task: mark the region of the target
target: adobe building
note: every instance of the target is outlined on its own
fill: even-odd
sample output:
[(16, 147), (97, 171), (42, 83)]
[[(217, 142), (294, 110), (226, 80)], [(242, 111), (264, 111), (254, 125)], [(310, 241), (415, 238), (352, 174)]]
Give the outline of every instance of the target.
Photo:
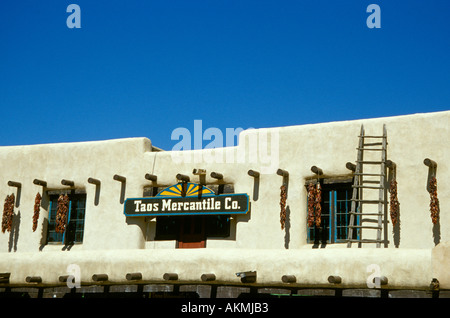
[(450, 288), (450, 190), (450, 111), (434, 113), (242, 131), (236, 147), (181, 151), (161, 151), (146, 138), (133, 138), (101, 141), (0, 147), (0, 197), (5, 199), (0, 237), (0, 290), (3, 296), (56, 297), (123, 296), (150, 297), (240, 297), (244, 295), (294, 295), (387, 297), (446, 297)]

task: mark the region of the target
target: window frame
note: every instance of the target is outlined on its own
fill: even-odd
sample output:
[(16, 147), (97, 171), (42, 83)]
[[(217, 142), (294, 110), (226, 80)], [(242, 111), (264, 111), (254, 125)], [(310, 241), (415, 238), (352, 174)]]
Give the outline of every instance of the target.
[[(73, 191), (69, 193), (62, 191), (52, 191), (47, 193), (49, 201), (49, 207), (46, 241), (46, 245), (70, 245), (81, 244), (83, 243), (85, 226), (86, 208), (87, 196), (85, 192), (75, 193)], [(61, 194), (67, 194), (69, 197), (69, 207), (66, 228), (64, 233), (58, 233), (54, 230), (56, 223), (57, 199)], [(77, 212), (74, 219), (74, 210), (83, 210), (82, 214), (82, 218), (78, 218), (78, 214)], [(77, 232), (81, 234), (81, 239), (77, 239)], [(56, 237), (55, 240), (50, 241), (51, 237)], [(82, 202), (82, 207), (77, 206)], [(81, 230), (79, 230), (79, 226), (81, 223)], [(70, 233), (70, 236), (65, 234)]]
[[(173, 240), (178, 240), (184, 216), (156, 216), (154, 241)], [(204, 218), (205, 230), (205, 239), (212, 238), (228, 238), (231, 234), (231, 215), (227, 214), (221, 215), (199, 215), (195, 217)], [(203, 185), (214, 191), (217, 195), (231, 193), (235, 193), (234, 188), (234, 184), (230, 183), (222, 183), (218, 184), (209, 184)], [(163, 189), (164, 187), (160, 185), (149, 186), (143, 188), (143, 197), (153, 197), (157, 195), (159, 189)], [(209, 225), (214, 224), (218, 230), (217, 232), (213, 232)]]
[[(325, 179), (320, 181), (322, 193), (322, 199), (321, 203), (322, 211), (322, 221), (321, 225), (318, 229), (315, 224), (311, 228), (306, 221), (307, 240), (307, 244), (320, 244), (324, 245), (329, 244), (333, 244), (346, 243), (347, 241), (349, 218), (350, 220), (351, 202), (353, 191), (352, 187), (353, 183), (352, 180), (329, 180)], [(339, 197), (339, 193), (345, 193), (345, 198)], [(359, 223), (359, 217), (357, 214), (355, 220), (358, 225)], [(326, 225), (323, 221), (324, 218), (328, 220)], [(344, 231), (343, 235), (338, 235), (340, 231)], [(355, 231), (354, 235), (359, 235), (359, 231)], [(344, 217), (345, 222), (342, 222), (342, 218), (338, 216)], [(306, 206), (308, 206), (308, 197), (306, 201)]]

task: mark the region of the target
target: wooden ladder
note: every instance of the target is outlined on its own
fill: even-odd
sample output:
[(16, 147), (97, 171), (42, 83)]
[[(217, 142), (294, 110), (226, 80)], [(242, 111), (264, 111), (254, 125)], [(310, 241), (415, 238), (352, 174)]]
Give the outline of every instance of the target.
[[(362, 243), (376, 243), (377, 248), (381, 247), (382, 242), (387, 248), (387, 236), (382, 240), (382, 232), (385, 225), (387, 205), (386, 172), (386, 159), (387, 139), (386, 126), (383, 124), (383, 135), (379, 136), (375, 136), (365, 135), (364, 127), (362, 124), (357, 151), (357, 158), (354, 176), (353, 192), (351, 202), (350, 221), (348, 227), (347, 247), (350, 248), (353, 243), (358, 243), (358, 247), (361, 247)], [(363, 228), (365, 234), (368, 233), (372, 238), (363, 238)], [(377, 169), (378, 165), (379, 171), (367, 171), (365, 170)], [(366, 156), (373, 157), (378, 157), (375, 159), (371, 158), (367, 160)], [(373, 238), (375, 236), (372, 230), (376, 230), (376, 238)], [(378, 190), (378, 198), (374, 192)], [(377, 210), (369, 210), (376, 206)], [(368, 206), (368, 212), (364, 207)], [(377, 155), (381, 153), (380, 158)]]

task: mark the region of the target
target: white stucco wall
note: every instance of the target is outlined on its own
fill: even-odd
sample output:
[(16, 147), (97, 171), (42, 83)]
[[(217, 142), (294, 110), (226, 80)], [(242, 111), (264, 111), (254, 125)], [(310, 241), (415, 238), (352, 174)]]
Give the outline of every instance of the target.
[[(0, 199), (13, 192), (17, 196), (17, 188), (7, 186), (8, 181), (21, 182), (19, 207), (15, 207), (15, 221), (18, 226), (14, 233), (0, 233), (0, 272), (11, 272), (11, 282), (23, 282), (26, 275), (41, 275), (44, 281), (52, 282), (65, 273), (66, 264), (74, 263), (85, 264), (83, 274), (88, 280), (93, 273), (111, 270), (111, 275), (119, 282), (127, 272), (137, 271), (140, 266), (149, 278), (159, 279), (162, 275), (158, 269), (163, 259), (165, 268), (170, 268), (172, 260), (176, 270), (190, 279), (197, 279), (199, 263), (203, 271), (214, 270), (224, 280), (236, 280), (235, 271), (258, 269), (259, 282), (279, 281), (282, 274), (290, 274), (302, 268), (297, 275), (312, 284), (322, 284), (328, 275), (341, 273), (345, 280), (355, 285), (364, 284), (367, 274), (365, 266), (377, 261), (391, 275), (390, 283), (405, 286), (417, 284), (424, 286), (449, 263), (446, 241), (450, 241), (450, 217), (446, 209), (450, 204), (450, 178), (449, 163), (450, 111), (435, 113), (243, 131), (240, 136), (238, 147), (183, 152), (184, 162), (178, 162), (171, 151), (153, 153), (151, 142), (148, 138), (136, 138), (89, 142), (0, 147)], [(312, 245), (306, 243), (306, 199), (305, 180), (313, 176), (310, 168), (315, 164), (328, 176), (352, 175), (344, 164), (356, 161), (358, 139), (361, 123), (365, 126), (366, 134), (379, 135), (386, 124), (388, 139), (388, 158), (397, 164), (398, 197), (400, 202), (400, 233), (399, 248), (394, 248), (391, 223), (388, 229), (389, 247), (374, 250), (372, 245), (362, 249), (347, 249), (345, 244), (335, 244), (319, 250), (312, 250)], [(192, 174), (193, 169), (207, 169), (206, 183), (217, 183), (208, 175), (213, 171), (223, 173), (225, 183), (232, 183), (236, 193), (247, 193), (250, 197), (251, 209), (249, 215), (232, 217), (232, 237), (228, 239), (208, 239), (206, 250), (175, 250), (175, 241), (153, 241), (155, 220), (140, 218), (125, 218), (120, 200), (121, 183), (112, 179), (114, 174), (126, 176), (125, 198), (142, 196), (144, 186), (152, 185), (144, 176), (148, 172), (158, 176), (158, 187), (174, 185), (178, 173), (189, 175), (192, 182), (198, 182), (198, 177)], [(83, 244), (76, 244), (70, 251), (62, 251), (62, 245), (41, 245), (43, 226), (49, 210), (42, 206), (37, 231), (32, 233), (32, 219), (35, 194), (44, 190), (33, 182), (35, 178), (47, 181), (49, 189), (65, 189), (60, 179), (74, 180), (76, 187), (86, 190), (87, 201)], [(440, 251), (431, 253), (436, 249), (429, 209), (429, 195), (426, 189), (428, 169), (422, 162), (427, 157), (437, 162), (438, 197), (440, 202)], [(282, 231), (279, 220), (279, 205), (282, 177), (276, 174), (278, 168), (289, 171), (288, 204), (290, 228)], [(89, 176), (101, 180), (99, 204), (94, 205), (95, 185), (87, 183)], [(254, 179), (247, 174), (249, 168), (260, 172), (258, 197), (254, 197)], [(267, 135), (270, 142), (267, 146), (259, 144)], [(445, 276), (442, 284), (450, 286), (450, 279)], [(225, 263), (231, 269), (225, 274)], [(280, 268), (272, 274), (274, 267)]]

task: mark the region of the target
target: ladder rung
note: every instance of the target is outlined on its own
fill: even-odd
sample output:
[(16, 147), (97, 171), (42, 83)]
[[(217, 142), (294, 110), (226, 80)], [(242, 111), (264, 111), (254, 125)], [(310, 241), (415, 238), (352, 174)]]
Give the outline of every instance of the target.
[(366, 173), (355, 173), (355, 175), (370, 176), (384, 176), (384, 174), (380, 174)]
[[(351, 186), (354, 188), (359, 188), (374, 189), (384, 189), (383, 187), (367, 186), (361, 185), (357, 185), (355, 186)], [(377, 183), (379, 183), (378, 180)]]
[(360, 220), (361, 224), (363, 222), (376, 223), (380, 222), (376, 219), (370, 219), (364, 218)]
[(375, 146), (380, 145), (381, 147), (382, 143), (380, 142), (376, 142), (372, 143), (364, 143), (363, 146)]
[(362, 183), (378, 184), (380, 184), (380, 181), (374, 180), (363, 180)]
[(384, 240), (370, 239), (359, 239), (361, 240), (355, 239), (350, 239), (347, 241), (358, 243), (384, 243)]
[(360, 150), (375, 151), (383, 151), (386, 149), (376, 148), (359, 148), (359, 147), (355, 149)]
[(380, 213), (366, 213), (362, 212), (364, 213), (358, 212), (348, 212), (351, 214), (365, 216), (381, 216), (384, 214)]
[(349, 229), (350, 227), (353, 228), (369, 229), (374, 229), (378, 230), (383, 228), (381, 227), (368, 226), (354, 225), (348, 225)]
[(354, 201), (364, 203), (383, 203), (386, 201), (382, 200), (367, 200), (355, 199), (351, 199), (351, 201)]
[(361, 135), (358, 137), (369, 138), (387, 138), (387, 136), (377, 136), (371, 135), (373, 136), (369, 135), (362, 135), (361, 137)]
[(362, 164), (380, 164), (384, 162), (381, 161), (356, 161)]

